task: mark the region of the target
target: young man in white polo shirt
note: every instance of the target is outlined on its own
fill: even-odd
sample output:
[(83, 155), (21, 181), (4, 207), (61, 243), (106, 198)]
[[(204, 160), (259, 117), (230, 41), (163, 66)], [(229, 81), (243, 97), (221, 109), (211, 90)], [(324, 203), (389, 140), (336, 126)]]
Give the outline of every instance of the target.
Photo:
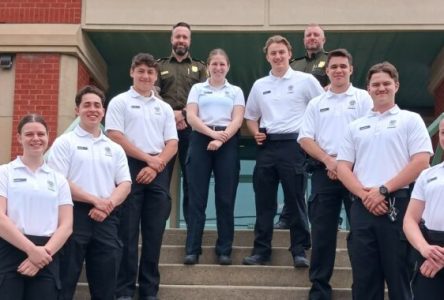
[(133, 84), (129, 91), (120, 94), (113, 98), (108, 107), (105, 125), (108, 136), (122, 146), (126, 153), (133, 182), (131, 192), (122, 209), (120, 235), (124, 245), (124, 250), (118, 278), (117, 299), (131, 299), (135, 295), (138, 260), (138, 249), (139, 227), (142, 233), (142, 249), (139, 267), (139, 300), (157, 300), (160, 278), (158, 266), (162, 239), (165, 227), (171, 208), (171, 200), (169, 194), (169, 174), (166, 165), (177, 152), (178, 140), (173, 110), (169, 105), (155, 96), (154, 85), (157, 79), (159, 70), (158, 64), (150, 54), (140, 53), (133, 58), (130, 73), (133, 80)]
[(351, 200), (348, 191), (337, 178), (337, 164), (336, 157), (342, 140), (343, 134), (350, 122), (367, 114), (374, 105), (367, 91), (353, 87), (350, 81), (350, 77), (353, 72), (352, 57), (346, 49), (337, 49), (330, 52), (327, 57), (326, 72), (331, 83), (327, 92), (311, 100), (306, 109), (298, 139), (301, 146), (309, 155), (307, 171), (312, 174), (311, 181), (311, 195), (308, 205), (308, 214), (311, 225), (312, 243), (312, 250), (309, 274), (312, 285), (308, 299), (332, 299), (332, 291), (329, 281), (333, 272), (336, 250), (337, 226), (342, 204), (344, 203), (348, 217)]
[(283, 188), (285, 205), (292, 211), (290, 229), (291, 245), (290, 249), (294, 262), (294, 267), (309, 267), (304, 251), (310, 247), (310, 238), (304, 193), (304, 172), (305, 154), (297, 142), (297, 138), (307, 104), (313, 98), (324, 92), (320, 84), (312, 75), (292, 70), (288, 64), (291, 57), (291, 46), (287, 39), (281, 36), (272, 36), (267, 41), (264, 48), (267, 60), (272, 67), (269, 75), (256, 81), (253, 86), (247, 101), (245, 117), (249, 130), (253, 135), (258, 146), (257, 158), (253, 176), (253, 185), (255, 193), (256, 213), (255, 236), (254, 247), (251, 255), (244, 258), (243, 263), (249, 265), (263, 264), (270, 260), (273, 228), (273, 221), (277, 206), (277, 190), (280, 181)]
[(369, 114), (351, 123), (346, 132), (337, 157), (337, 173), (340, 180), (355, 197), (350, 211), (351, 229), (350, 237), (351, 241), (350, 247), (353, 276), (353, 299), (384, 299), (384, 281), (386, 281), (390, 300), (403, 300), (412, 299), (409, 282), (411, 273), (408, 266), (409, 245), (402, 233), (403, 218), (410, 198), (411, 186), (421, 171), (428, 167), (430, 157), (433, 153), (431, 142), (424, 122), (418, 114), (400, 109), (395, 103), (395, 95), (399, 88), (399, 76), (395, 67), (386, 61), (372, 66), (367, 75), (368, 91), (374, 102), (374, 107)]
[(131, 185), (131, 179), (126, 157), (122, 147), (112, 141), (101, 132), (100, 123), (104, 115), (104, 105), (105, 97), (102, 91), (93, 86), (86, 86), (77, 93), (75, 100), (76, 106), (75, 110), (80, 119), (80, 123), (72, 131), (61, 136), (54, 142), (49, 155), (48, 164), (63, 174), (68, 179), (74, 203), (74, 220), (73, 233), (63, 249), (60, 268), (62, 285), (62, 299), (72, 299), (74, 294), (84, 261), (86, 262), (86, 272), (92, 299), (113, 299), (117, 281), (117, 273), (122, 253), (122, 244), (118, 237), (119, 219), (115, 209), (125, 200), (130, 191)]

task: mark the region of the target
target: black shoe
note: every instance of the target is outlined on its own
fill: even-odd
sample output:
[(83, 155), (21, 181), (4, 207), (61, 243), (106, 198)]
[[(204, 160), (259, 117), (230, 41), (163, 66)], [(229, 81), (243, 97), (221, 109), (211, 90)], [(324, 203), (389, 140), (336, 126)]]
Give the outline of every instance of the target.
[(270, 260), (270, 259), (257, 254), (249, 256), (248, 256), (243, 259), (242, 264), (247, 265), (263, 265)]
[(230, 265), (232, 264), (232, 260), (231, 260), (230, 256), (226, 255), (222, 255), (218, 256), (218, 263), (221, 265)]
[(186, 265), (194, 265), (198, 263), (199, 259), (199, 255), (195, 254), (189, 254), (191, 255), (186, 255), (184, 259), (184, 262), (182, 262)]
[(274, 229), (288, 230), (290, 227), (288, 223), (284, 220), (280, 220), (275, 224), (274, 225)]
[(309, 266), (309, 262), (307, 258), (306, 259), (305, 254), (300, 254), (302, 255), (297, 255), (293, 257), (294, 263), (294, 267), (297, 268), (308, 268)]

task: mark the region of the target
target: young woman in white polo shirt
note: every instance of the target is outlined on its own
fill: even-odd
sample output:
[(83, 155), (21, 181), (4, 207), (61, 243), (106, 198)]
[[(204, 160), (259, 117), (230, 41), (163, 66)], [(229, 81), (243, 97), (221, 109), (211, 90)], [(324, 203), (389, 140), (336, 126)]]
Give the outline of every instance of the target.
[(72, 201), (68, 183), (64, 177), (52, 169), (44, 162), (43, 155), (48, 145), (48, 135), (47, 126), (43, 118), (38, 115), (32, 114), (26, 116), (19, 122), (17, 138), (23, 149), (23, 154), (10, 163), (0, 166), (0, 299), (5, 300), (46, 299), (50, 300), (58, 298), (60, 287), (59, 269), (57, 253), (72, 232)]
[(245, 101), (242, 90), (238, 87), (230, 84), (226, 79), (230, 64), (227, 54), (221, 49), (215, 49), (210, 52), (207, 62), (207, 67), (210, 77), (206, 82), (195, 84), (189, 94), (187, 104), (187, 120), (193, 130), (191, 135), (186, 167), (188, 178), (189, 197), (187, 234), (185, 264), (196, 264), (201, 253), (202, 236), (205, 223), (205, 212), (207, 204), (210, 178), (213, 172), (215, 183), (215, 197), (218, 237), (215, 249), (219, 264), (224, 265), (231, 264), (231, 254), (234, 231), (234, 205), (239, 176), (238, 133), (243, 121)]
[[(416, 272), (412, 281), (412, 287), (415, 300), (434, 300), (443, 299), (444, 291), (444, 216), (444, 162), (423, 171), (417, 180), (404, 218), (404, 231), (410, 243), (417, 251), (417, 257), (415, 265)], [(444, 120), (439, 123), (439, 139), (441, 147), (444, 148)]]

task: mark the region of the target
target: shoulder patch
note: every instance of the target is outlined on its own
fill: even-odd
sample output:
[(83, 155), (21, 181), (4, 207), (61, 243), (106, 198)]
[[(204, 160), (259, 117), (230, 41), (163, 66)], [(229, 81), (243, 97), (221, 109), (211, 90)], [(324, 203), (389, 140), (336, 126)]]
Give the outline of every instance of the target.
[(199, 59), (193, 58), (192, 59), (193, 62), (197, 62), (203, 64), (205, 67), (206, 63), (205, 62)]

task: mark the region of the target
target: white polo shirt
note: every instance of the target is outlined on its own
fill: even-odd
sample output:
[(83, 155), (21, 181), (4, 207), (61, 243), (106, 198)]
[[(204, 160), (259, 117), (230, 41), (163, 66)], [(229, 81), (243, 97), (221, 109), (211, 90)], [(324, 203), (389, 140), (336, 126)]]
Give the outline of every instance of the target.
[(23, 234), (39, 236), (51, 236), (56, 230), (58, 226), (59, 206), (66, 205), (73, 205), (70, 190), (67, 180), (59, 173), (52, 169), (45, 163), (34, 172), (28, 169), (23, 163), (19, 156), (13, 161), (0, 167), (0, 196), (7, 198), (7, 214), (10, 219)]
[(100, 198), (108, 198), (112, 193), (117, 185), (125, 181), (131, 182), (131, 179), (126, 155), (122, 147), (101, 133), (99, 137), (94, 136), (77, 125), (73, 131), (63, 134), (55, 140), (50, 150), (48, 157), (48, 164), (61, 173), (70, 181), (80, 186), (83, 190)]
[(303, 118), (303, 122), (299, 134), (298, 141), (304, 138), (309, 138), (315, 141), (327, 154), (336, 156), (342, 141), (344, 133), (349, 123), (369, 113), (373, 106), (373, 102), (367, 91), (353, 87), (351, 83), (348, 89), (344, 93), (336, 94), (329, 90), (309, 102)]
[(150, 154), (158, 154), (162, 152), (165, 146), (165, 142), (169, 140), (178, 140), (175, 120), (173, 111), (170, 105), (156, 97), (152, 91), (150, 97), (144, 97), (138, 93), (131, 87), (129, 91), (120, 94), (114, 97), (110, 102), (108, 106), (105, 121), (105, 130), (117, 130), (124, 134), (131, 143), (144, 152)]
[(425, 202), (425, 209), (422, 216), (428, 229), (440, 231), (444, 231), (444, 163), (441, 163), (423, 171), (422, 172), (416, 181), (411, 197), (418, 200)]
[(245, 101), (243, 92), (239, 87), (232, 85), (226, 80), (223, 86), (219, 88), (212, 87), (207, 78), (206, 82), (194, 84), (191, 89), (188, 96), (187, 104), (194, 103), (198, 104), (198, 116), (204, 124), (214, 126), (227, 126), (232, 120), (232, 114), (234, 106), (245, 106)]
[(354, 163), (353, 172), (359, 181), (366, 187), (374, 187), (382, 185), (395, 176), (409, 163), (411, 157), (416, 153), (426, 152), (432, 155), (433, 153), (431, 141), (426, 127), (420, 115), (416, 113), (405, 110), (400, 110), (397, 105), (382, 114), (372, 111), (368, 115), (354, 121), (349, 125), (338, 154), (337, 161), (342, 160)]
[(278, 134), (299, 132), (302, 122), (302, 118), (309, 101), (315, 97), (323, 93), (324, 91), (318, 81), (312, 75), (293, 70), (289, 67), (287, 71), (283, 77), (276, 77), (271, 73), (267, 76), (257, 80), (254, 84), (248, 97), (246, 105), (245, 119), (256, 121), (260, 119), (260, 127), (267, 128), (267, 133)]

